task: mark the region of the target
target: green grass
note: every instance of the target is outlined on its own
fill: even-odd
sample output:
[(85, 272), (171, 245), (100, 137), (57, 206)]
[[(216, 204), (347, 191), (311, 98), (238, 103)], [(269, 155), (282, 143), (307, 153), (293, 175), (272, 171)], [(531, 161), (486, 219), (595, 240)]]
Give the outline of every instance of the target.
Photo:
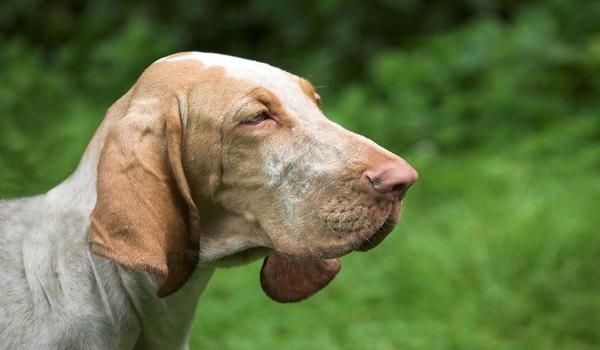
[(310, 300), (297, 304), (283, 305), (270, 301), (262, 292), (258, 281), (259, 261), (243, 267), (218, 270), (200, 301), (191, 348), (228, 349), (589, 349), (600, 347), (600, 250), (598, 202), (600, 196), (599, 147), (573, 154), (566, 152), (532, 158), (526, 143), (517, 148), (450, 156), (414, 152), (411, 160), (420, 171), (421, 179), (408, 195), (403, 219), (398, 227), (382, 245), (368, 253), (357, 253), (344, 257), (342, 271), (330, 286)]

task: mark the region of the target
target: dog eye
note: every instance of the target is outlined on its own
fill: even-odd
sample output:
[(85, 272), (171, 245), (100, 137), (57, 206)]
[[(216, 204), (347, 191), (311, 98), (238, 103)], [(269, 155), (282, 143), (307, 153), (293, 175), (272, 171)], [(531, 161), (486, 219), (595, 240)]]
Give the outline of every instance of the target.
[(249, 119), (244, 121), (243, 124), (252, 125), (257, 125), (268, 119), (270, 119), (270, 115), (266, 112), (262, 112)]

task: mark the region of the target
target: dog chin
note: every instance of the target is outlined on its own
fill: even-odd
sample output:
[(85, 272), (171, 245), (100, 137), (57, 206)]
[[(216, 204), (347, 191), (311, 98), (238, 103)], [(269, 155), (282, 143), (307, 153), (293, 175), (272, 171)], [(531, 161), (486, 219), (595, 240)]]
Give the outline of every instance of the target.
[(281, 255), (293, 257), (310, 257), (322, 259), (331, 259), (343, 256), (354, 251), (367, 251), (379, 245), (395, 227), (400, 215), (401, 207), (400, 202), (395, 202), (390, 205), (383, 215), (364, 225), (365, 229), (353, 233), (342, 238), (342, 242), (330, 242), (330, 244), (311, 244), (307, 242), (302, 243), (297, 241), (283, 240), (274, 240), (274, 251)]

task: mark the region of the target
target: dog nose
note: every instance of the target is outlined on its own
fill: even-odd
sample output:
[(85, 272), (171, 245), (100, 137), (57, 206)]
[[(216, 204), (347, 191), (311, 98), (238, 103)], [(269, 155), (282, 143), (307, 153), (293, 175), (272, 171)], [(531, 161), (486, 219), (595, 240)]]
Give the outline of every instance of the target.
[(399, 160), (392, 160), (379, 163), (378, 164), (368, 168), (363, 174), (361, 180), (369, 188), (381, 194), (391, 195), (397, 198), (402, 198), (411, 185), (418, 179), (418, 172), (403, 160)]

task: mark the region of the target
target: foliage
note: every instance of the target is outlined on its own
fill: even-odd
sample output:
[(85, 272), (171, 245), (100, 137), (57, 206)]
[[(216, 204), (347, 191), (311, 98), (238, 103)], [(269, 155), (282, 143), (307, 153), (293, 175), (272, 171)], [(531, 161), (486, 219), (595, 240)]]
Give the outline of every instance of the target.
[[(556, 146), (579, 147), (581, 142), (598, 141), (600, 134), (600, 105), (597, 100), (600, 93), (600, 24), (597, 32), (581, 35), (576, 42), (563, 36), (561, 32), (563, 25), (560, 18), (552, 16), (547, 8), (536, 7), (515, 15), (513, 24), (507, 25), (492, 17), (481, 17), (450, 33), (426, 38), (411, 48), (380, 53), (372, 62), (366, 90), (363, 85), (354, 84), (343, 92), (335, 109), (335, 113), (354, 127), (393, 147), (403, 149), (424, 141), (442, 150), (467, 150), (485, 145), (498, 145), (552, 128), (581, 128), (574, 144), (564, 138)], [(398, 138), (398, 131), (402, 131), (402, 137)], [(366, 111), (359, 106), (369, 106)]]
[(217, 272), (200, 304), (192, 345), (223, 349), (308, 349), (553, 348), (586, 349), (600, 346), (600, 280), (597, 268), (600, 264), (600, 222), (595, 214), (600, 187), (600, 2), (589, 0), (510, 1), (506, 0), (418, 1), (414, 0), (338, 1), (175, 1), (167, 3), (89, 1), (3, 1), (0, 10), (0, 197), (31, 195), (47, 190), (70, 174), (108, 106), (128, 89), (146, 65), (169, 53), (188, 50), (217, 51), (262, 60), (305, 76), (318, 86), (326, 114), (346, 127), (370, 137), (414, 163), (422, 177), (407, 198), (405, 218), (393, 235), (375, 251), (344, 257), (344, 271), (325, 292), (299, 305), (277, 305), (264, 298), (257, 283), (258, 264)]

